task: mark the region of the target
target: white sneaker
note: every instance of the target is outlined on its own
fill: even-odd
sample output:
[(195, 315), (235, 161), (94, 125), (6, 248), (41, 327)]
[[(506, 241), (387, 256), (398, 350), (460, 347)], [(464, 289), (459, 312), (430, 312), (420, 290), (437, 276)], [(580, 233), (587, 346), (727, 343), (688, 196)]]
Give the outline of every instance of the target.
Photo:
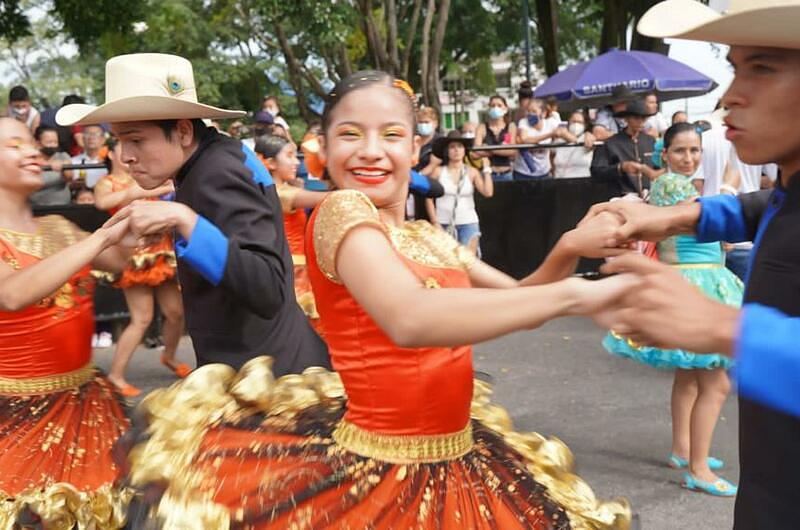
[(112, 334), (104, 331), (99, 334), (97, 342), (97, 348), (105, 348), (113, 346)]

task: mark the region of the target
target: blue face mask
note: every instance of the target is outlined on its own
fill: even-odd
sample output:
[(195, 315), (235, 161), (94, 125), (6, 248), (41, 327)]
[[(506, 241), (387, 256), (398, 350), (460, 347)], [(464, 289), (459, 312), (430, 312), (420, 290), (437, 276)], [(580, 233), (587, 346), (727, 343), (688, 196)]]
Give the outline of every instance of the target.
[(432, 123), (419, 123), (417, 126), (417, 132), (422, 136), (429, 136), (433, 134), (434, 130)]
[(537, 125), (538, 124), (540, 120), (538, 115), (536, 114), (529, 114), (527, 117), (527, 121), (529, 126), (533, 127)]
[(497, 107), (491, 107), (488, 112), (488, 115), (490, 119), (494, 120), (502, 118), (506, 113), (505, 109), (504, 109)]

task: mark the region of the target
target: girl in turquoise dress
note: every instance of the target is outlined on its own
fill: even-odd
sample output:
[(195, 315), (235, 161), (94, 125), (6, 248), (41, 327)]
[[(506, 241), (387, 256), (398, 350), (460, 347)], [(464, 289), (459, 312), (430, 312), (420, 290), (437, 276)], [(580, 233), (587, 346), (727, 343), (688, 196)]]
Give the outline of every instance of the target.
[[(737, 487), (712, 472), (723, 467), (722, 461), (709, 456), (712, 437), (722, 406), (730, 390), (730, 382), (726, 371), (731, 365), (730, 359), (722, 355), (700, 355), (682, 350), (641, 346), (612, 332), (605, 337), (603, 344), (608, 351), (659, 368), (676, 369), (671, 400), (673, 438), (672, 451), (668, 458), (668, 466), (679, 469), (688, 469), (683, 478), (683, 487), (720, 496), (735, 496)], [(668, 238), (658, 244), (658, 259), (679, 269), (683, 276), (712, 298), (731, 305), (740, 305), (743, 293), (742, 282), (724, 266), (724, 255), (720, 243), (701, 243), (693, 236), (681, 235)], [(649, 201), (656, 206), (669, 206), (698, 197), (699, 193), (690, 179), (699, 166), (702, 152), (700, 136), (691, 124), (682, 123), (671, 126), (665, 134), (663, 156), (669, 171), (653, 183)]]

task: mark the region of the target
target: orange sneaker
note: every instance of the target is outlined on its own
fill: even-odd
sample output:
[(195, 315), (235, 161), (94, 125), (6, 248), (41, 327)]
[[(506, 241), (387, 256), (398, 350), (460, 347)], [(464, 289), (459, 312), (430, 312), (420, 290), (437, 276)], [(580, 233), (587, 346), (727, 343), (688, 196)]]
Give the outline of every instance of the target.
[(133, 398), (139, 396), (142, 392), (140, 389), (128, 383), (119, 386), (113, 383), (115, 387), (118, 392), (125, 398)]
[(187, 364), (183, 363), (178, 363), (176, 364), (174, 359), (168, 359), (162, 355), (160, 359), (161, 364), (162, 364), (171, 370), (177, 377), (182, 378), (187, 377), (192, 370)]

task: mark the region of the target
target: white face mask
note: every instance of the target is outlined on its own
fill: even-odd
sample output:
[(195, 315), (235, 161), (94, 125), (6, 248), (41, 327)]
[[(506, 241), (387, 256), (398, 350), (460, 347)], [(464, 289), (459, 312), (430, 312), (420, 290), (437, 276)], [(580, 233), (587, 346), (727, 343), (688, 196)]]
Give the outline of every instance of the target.
[(279, 109), (267, 108), (266, 111), (267, 112), (274, 117), (278, 115), (279, 113)]
[(568, 129), (571, 134), (575, 136), (579, 136), (584, 133), (585, 129), (585, 128), (584, 124), (575, 122), (568, 125)]
[(473, 132), (467, 132), (462, 134), (462, 137), (465, 138), (471, 139), (475, 137), (475, 133)]
[(417, 126), (417, 132), (422, 136), (429, 136), (433, 134), (434, 130), (432, 123), (419, 123)]

